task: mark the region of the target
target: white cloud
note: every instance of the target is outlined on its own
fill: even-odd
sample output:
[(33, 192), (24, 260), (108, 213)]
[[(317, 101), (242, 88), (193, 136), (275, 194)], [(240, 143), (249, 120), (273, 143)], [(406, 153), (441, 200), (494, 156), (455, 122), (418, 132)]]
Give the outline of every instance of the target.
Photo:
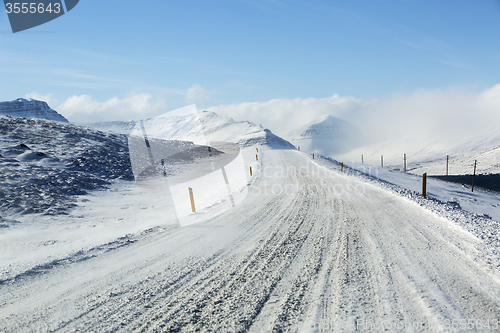
[(480, 93), (479, 98), (479, 102), (480, 108), (484, 108), (486, 110), (490, 113), (494, 114), (498, 114), (500, 110), (500, 84), (497, 84), (491, 88), (487, 89)]
[(232, 117), (236, 120), (248, 120), (270, 129), (278, 135), (311, 121), (325, 113), (351, 122), (359, 127), (367, 140), (372, 141), (378, 141), (396, 139), (406, 137), (421, 141), (423, 145), (428, 142), (446, 139), (450, 140), (462, 138), (466, 135), (479, 135), (486, 128), (500, 124), (500, 84), (478, 93), (459, 88), (452, 88), (444, 90), (423, 90), (408, 94), (395, 95), (385, 99), (374, 99), (366, 101), (352, 97), (335, 95), (327, 98), (317, 98), (275, 99), (268, 101), (215, 106), (207, 109), (225, 116)]
[(264, 102), (254, 102), (216, 106), (208, 108), (208, 111), (212, 111), (224, 116), (233, 118), (236, 120), (248, 120), (270, 129), (277, 134), (281, 134), (289, 130), (309, 122), (322, 115), (327, 114), (346, 119), (354, 117), (358, 112), (364, 108), (365, 102), (359, 99), (347, 96), (334, 95), (326, 98), (315, 98), (275, 99)]
[[(263, 102), (248, 102), (236, 104), (214, 106), (206, 109), (236, 120), (248, 120), (270, 129), (278, 135), (309, 122), (322, 115), (327, 114), (344, 119), (358, 126), (369, 141), (378, 141), (402, 138), (414, 138), (423, 144), (443, 139), (463, 139), (464, 135), (470, 136), (481, 134), (484, 129), (500, 125), (500, 83), (481, 92), (474, 92), (459, 88), (452, 88), (444, 90), (423, 90), (408, 94), (401, 94), (382, 99), (362, 100), (354, 97), (334, 95), (326, 98), (275, 99)], [(174, 108), (167, 105), (164, 97), (148, 93), (134, 94), (122, 99), (115, 97), (103, 102), (99, 102), (89, 95), (75, 95), (60, 103), (51, 95), (42, 95), (35, 92), (24, 96), (47, 101), (51, 107), (73, 122), (88, 122), (139, 119), (143, 119), (161, 114)], [(193, 85), (186, 94), (186, 99), (201, 101), (208, 99), (208, 94), (200, 85)]]
[(82, 122), (124, 120), (137, 120), (155, 116), (165, 111), (166, 103), (162, 98), (156, 97), (148, 93), (141, 93), (132, 95), (122, 99), (115, 97), (103, 102), (99, 102), (89, 95), (76, 95), (72, 96), (58, 106), (58, 110), (68, 118), (71, 122)]
[(196, 84), (192, 86), (187, 90), (185, 97), (186, 102), (189, 103), (203, 102), (209, 100), (209, 96), (207, 91), (199, 85), (197, 84)]
[(49, 94), (44, 95), (36, 92), (32, 92), (32, 93), (27, 94), (23, 97), (27, 99), (32, 99), (44, 101), (48, 103), (48, 105), (52, 107), (54, 105), (59, 105), (59, 104), (58, 100), (54, 98), (52, 94), (49, 93)]
[(479, 93), (473, 92), (458, 88), (453, 88), (445, 90), (419, 91), (409, 95), (400, 95), (381, 100), (374, 100), (369, 103), (368, 107), (363, 113), (363, 117), (357, 119), (360, 126), (366, 130), (372, 139), (390, 139), (400, 137), (412, 137), (423, 142), (428, 142), (446, 139), (450, 140), (462, 138), (466, 135), (478, 135), (487, 128), (499, 123), (500, 115), (492, 110), (500, 108), (500, 90), (494, 87)]
[(46, 95), (39, 94), (35, 92), (26, 95), (25, 97), (46, 101), (50, 107), (63, 115), (72, 122), (80, 123), (85, 122), (116, 121), (114, 120), (135, 120), (153, 117), (166, 111), (166, 101), (160, 96), (155, 96), (149, 93), (145, 93), (133, 94), (122, 99), (115, 97), (103, 102), (99, 102), (89, 95), (73, 95), (61, 103), (50, 94)]

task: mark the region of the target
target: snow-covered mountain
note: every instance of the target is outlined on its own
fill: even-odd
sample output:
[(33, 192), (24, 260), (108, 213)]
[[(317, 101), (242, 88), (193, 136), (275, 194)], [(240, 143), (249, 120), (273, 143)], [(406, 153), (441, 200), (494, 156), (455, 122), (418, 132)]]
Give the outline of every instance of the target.
[[(261, 145), (280, 149), (295, 148), (291, 143), (274, 134), (269, 130), (248, 121), (235, 121), (231, 118), (222, 117), (213, 112), (204, 111), (196, 115), (192, 114), (172, 117), (168, 111), (164, 116), (144, 120), (143, 123), (146, 127), (155, 132), (155, 137), (172, 140), (184, 140), (193, 141), (193, 138), (203, 137), (208, 142), (227, 142), (236, 143), (243, 147), (255, 145)], [(130, 134), (136, 126), (140, 126), (140, 121), (116, 121), (112, 122), (89, 123), (84, 125), (106, 131), (110, 131), (125, 134)], [(198, 121), (201, 125), (201, 128), (197, 127)]]
[(13, 101), (4, 102), (0, 102), (0, 115), (5, 115), (17, 117), (32, 118), (36, 118), (56, 121), (63, 122), (69, 122), (66, 118), (54, 110), (50, 108), (46, 102), (32, 99), (26, 100), (28, 99), (20, 98)]
[(359, 130), (353, 125), (341, 119), (333, 117), (329, 115), (324, 115), (307, 124), (287, 132), (282, 136), (296, 146), (300, 146), (302, 151), (313, 152), (319, 153), (326, 156), (331, 156), (344, 153), (358, 146), (361, 140)]
[(268, 129), (266, 129), (261, 126), (248, 121), (235, 121), (231, 118), (222, 117), (213, 112), (204, 111), (200, 115), (200, 121), (202, 125), (205, 136), (209, 142), (216, 141), (236, 143), (243, 147), (255, 145), (261, 145), (281, 149), (294, 147), (291, 143), (274, 134)]

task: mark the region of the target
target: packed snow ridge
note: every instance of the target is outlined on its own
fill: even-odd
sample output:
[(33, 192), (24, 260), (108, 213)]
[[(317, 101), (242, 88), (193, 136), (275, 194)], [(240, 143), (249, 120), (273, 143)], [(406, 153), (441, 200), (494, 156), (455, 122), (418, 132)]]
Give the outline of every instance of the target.
[(5, 115), (18, 117), (31, 118), (35, 118), (44, 119), (68, 123), (69, 121), (63, 116), (54, 110), (50, 108), (46, 102), (32, 99), (26, 100), (28, 99), (20, 98), (13, 101), (4, 102), (0, 102), (0, 115)]

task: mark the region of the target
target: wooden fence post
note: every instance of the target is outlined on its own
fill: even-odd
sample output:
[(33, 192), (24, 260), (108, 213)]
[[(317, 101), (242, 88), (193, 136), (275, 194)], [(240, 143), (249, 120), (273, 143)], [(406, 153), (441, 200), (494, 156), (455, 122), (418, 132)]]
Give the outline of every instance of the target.
[(195, 209), (195, 207), (194, 196), (192, 188), (188, 187), (188, 188), (190, 199), (192, 211), (193, 212), (197, 211)]
[(472, 191), (473, 193), (474, 185), (476, 170), (477, 160), (475, 160), (474, 167), (473, 177), (472, 182)]
[(422, 183), (422, 195), (425, 199), (427, 195), (426, 194), (426, 187), (427, 177), (427, 173), (425, 173), (423, 174)]
[(448, 182), (448, 178), (449, 164), (449, 155), (447, 155), (446, 160), (446, 182)]

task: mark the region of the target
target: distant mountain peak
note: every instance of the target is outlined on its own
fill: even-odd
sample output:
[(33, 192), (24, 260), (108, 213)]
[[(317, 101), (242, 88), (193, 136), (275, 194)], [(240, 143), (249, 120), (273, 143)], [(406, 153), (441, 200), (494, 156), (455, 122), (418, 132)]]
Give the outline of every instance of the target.
[(346, 121), (342, 119), (331, 116), (331, 115), (326, 114), (321, 116), (320, 116), (315, 119), (308, 124), (306, 125), (314, 125), (318, 124), (333, 125), (340, 124), (348, 126), (353, 126), (353, 125)]
[(312, 122), (314, 123), (318, 123), (327, 121), (331, 121), (340, 118), (335, 118), (330, 115), (326, 114), (317, 118)]
[(289, 131), (282, 136), (296, 146), (300, 146), (302, 151), (315, 152), (329, 156), (345, 153), (359, 145), (360, 136), (359, 131), (355, 126), (348, 122), (341, 119), (325, 114), (304, 125)]
[(32, 99), (19, 98), (12, 101), (0, 102), (0, 114), (9, 116), (29, 118), (36, 118), (56, 121), (69, 123), (69, 121), (63, 116), (54, 110), (50, 108), (46, 102), (38, 100)]

